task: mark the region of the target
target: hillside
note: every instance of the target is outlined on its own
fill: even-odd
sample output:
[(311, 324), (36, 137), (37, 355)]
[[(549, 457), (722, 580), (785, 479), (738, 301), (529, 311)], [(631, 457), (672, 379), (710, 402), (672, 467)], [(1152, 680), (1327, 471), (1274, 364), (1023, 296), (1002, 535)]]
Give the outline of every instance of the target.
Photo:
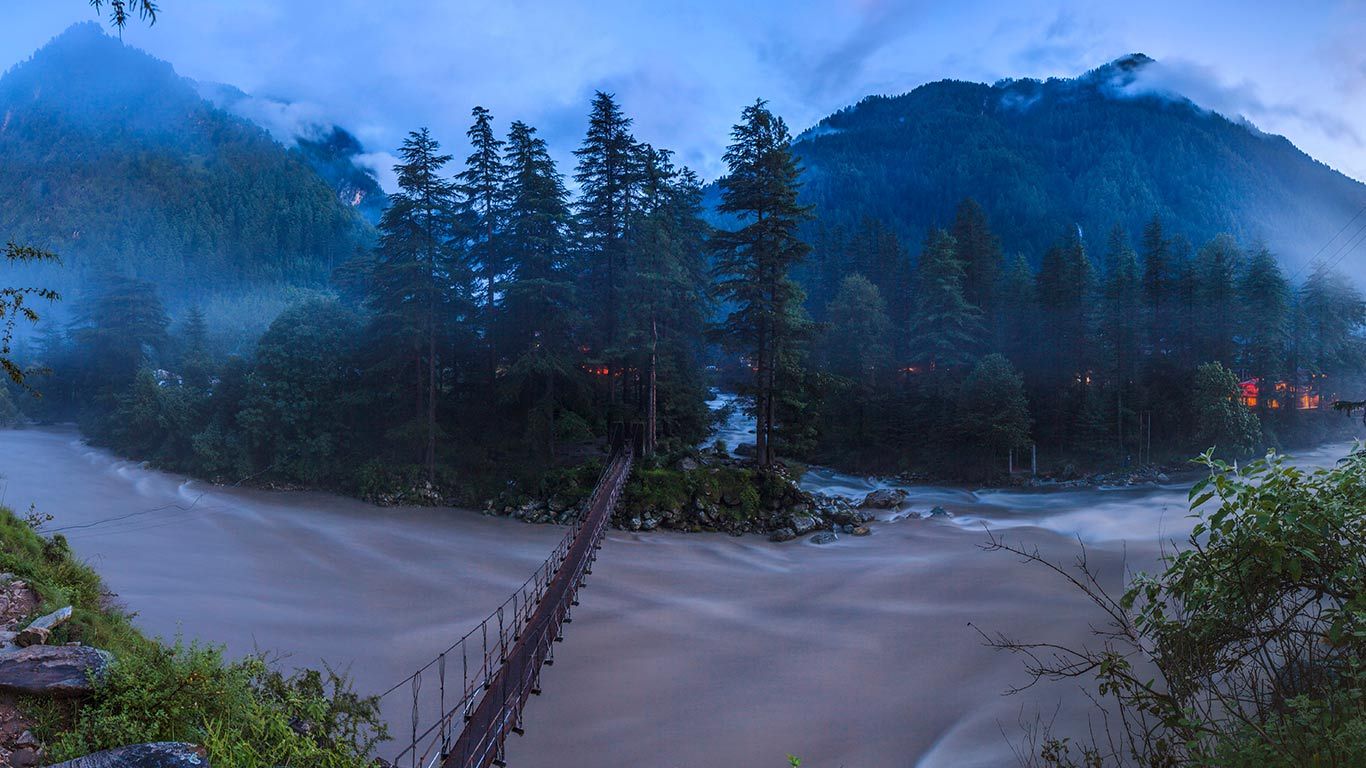
[(74, 25), (0, 79), (0, 237), (56, 250), (65, 263), (54, 279), (68, 292), (107, 270), (154, 281), (172, 299), (271, 286), (321, 284), (333, 267), (370, 242), (370, 229), (298, 152), (285, 149), (263, 129), (212, 105), (200, 96), (194, 83), (177, 75), (171, 66), (106, 35), (96, 23)]
[[(970, 195), (982, 204), (1008, 253), (1021, 252), (1035, 264), (1046, 248), (1071, 227), (1080, 226), (1094, 250), (1116, 222), (1136, 235), (1155, 212), (1175, 231), (1198, 243), (1220, 232), (1230, 232), (1246, 243), (1261, 237), (1293, 268), (1309, 257), (1366, 204), (1366, 187), (1307, 156), (1283, 137), (1261, 133), (1249, 124), (1206, 111), (1188, 101), (1147, 87), (1142, 75), (1154, 61), (1135, 53), (1073, 79), (1009, 80), (992, 85), (955, 81), (932, 82), (901, 96), (872, 96), (821, 121), (799, 137), (795, 147), (806, 169), (803, 197), (815, 206), (821, 224), (853, 226), (866, 216), (880, 218), (918, 248), (928, 227), (948, 224), (959, 200)], [(1351, 273), (1351, 256), (1340, 266)]]

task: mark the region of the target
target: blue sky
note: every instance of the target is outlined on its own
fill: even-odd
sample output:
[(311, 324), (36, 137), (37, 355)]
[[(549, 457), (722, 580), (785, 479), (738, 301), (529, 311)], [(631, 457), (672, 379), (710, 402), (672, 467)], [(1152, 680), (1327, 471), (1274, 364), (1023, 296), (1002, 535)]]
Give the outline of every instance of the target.
[[(615, 92), (636, 123), (637, 137), (669, 149), (709, 179), (718, 175), (728, 129), (744, 105), (762, 95), (797, 132), (837, 109), (872, 93), (901, 93), (933, 79), (954, 78), (991, 82), (1004, 77), (1072, 76), (1128, 52), (1142, 51), (1164, 62), (1163, 85), (1220, 112), (1245, 116), (1264, 130), (1285, 135), (1308, 153), (1359, 179), (1366, 179), (1366, 46), (1366, 0), (1279, 2), (1149, 2), (1140, 3), (830, 0), (807, 2), (760, 0), (541, 2), (456, 2), (433, 0), (164, 0), (156, 26), (130, 25), (125, 40), (169, 61), (190, 78), (233, 84), (260, 97), (294, 102), (288, 111), (263, 100), (262, 113), (283, 134), (294, 120), (333, 121), (352, 129), (383, 162), (408, 129), (426, 124), (459, 157), (471, 106), (490, 107), (502, 128), (513, 118), (531, 122), (548, 138), (565, 171), (584, 128), (587, 102), (595, 88)], [(0, 35), (0, 67), (8, 68), (73, 22), (95, 18), (85, 0), (48, 0), (9, 5)]]

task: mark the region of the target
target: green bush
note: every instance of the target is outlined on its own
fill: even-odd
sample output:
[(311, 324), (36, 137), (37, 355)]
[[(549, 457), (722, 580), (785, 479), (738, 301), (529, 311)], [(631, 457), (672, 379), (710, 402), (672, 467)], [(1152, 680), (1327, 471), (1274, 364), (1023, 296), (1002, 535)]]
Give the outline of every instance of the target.
[(284, 765), (326, 766), (330, 768), (362, 767), (368, 764), (367, 753), (386, 733), (378, 718), (377, 701), (353, 695), (348, 679), (329, 670), (324, 673), (305, 671), (286, 676), (272, 668), (261, 655), (226, 663), (219, 648), (178, 642), (171, 646), (150, 645), (145, 652), (119, 656), (95, 694), (72, 712), (48, 703), (39, 736), (47, 742), (50, 759), (61, 761), (116, 746), (155, 741), (185, 741), (205, 745), (212, 765), (239, 768)]
[[(1195, 525), (1184, 547), (1163, 556), (1160, 573), (1138, 573), (1118, 599), (1105, 594), (1081, 557), (1078, 575), (1049, 562), (1109, 615), (1109, 623), (1094, 630), (1099, 642), (1094, 647), (1070, 648), (997, 639), (992, 644), (1024, 656), (1035, 679), (1095, 678), (1097, 698), (1108, 706), (1111, 731), (1093, 742), (1076, 745), (1047, 735), (1035, 764), (1068, 768), (1209, 766), (1216, 768), (1291, 768), (1366, 765), (1366, 452), (1357, 452), (1330, 469), (1302, 470), (1273, 455), (1238, 468), (1213, 459), (1213, 450), (1201, 458), (1211, 474), (1189, 492)], [(996, 547), (1044, 564), (1037, 553), (994, 541)]]
[(55, 641), (75, 640), (111, 651), (116, 659), (92, 695), (80, 700), (24, 700), (23, 707), (36, 720), (35, 734), (47, 744), (49, 760), (60, 761), (104, 749), (151, 741), (182, 740), (205, 745), (212, 765), (228, 768), (286, 765), (304, 765), (343, 768), (368, 766), (371, 747), (388, 736), (378, 714), (378, 700), (355, 695), (346, 676), (329, 669), (282, 674), (258, 654), (238, 661), (225, 661), (222, 648), (179, 642), (169, 646), (142, 636), (125, 614), (104, 605), (104, 590), (96, 572), (74, 558), (61, 534), (43, 539), (29, 522), (0, 507), (0, 569), (27, 581), (41, 597), (41, 612), (71, 604), (75, 609), (72, 620), (58, 629)]

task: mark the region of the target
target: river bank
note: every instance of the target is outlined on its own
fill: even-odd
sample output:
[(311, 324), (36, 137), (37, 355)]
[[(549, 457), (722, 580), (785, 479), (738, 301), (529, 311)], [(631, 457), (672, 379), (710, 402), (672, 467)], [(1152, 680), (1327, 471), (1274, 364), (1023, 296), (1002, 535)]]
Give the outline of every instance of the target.
[[(526, 736), (509, 742), (510, 764), (601, 765), (780, 765), (790, 752), (812, 765), (907, 765), (919, 768), (993, 768), (1010, 762), (1019, 719), (1058, 712), (1059, 725), (1082, 725), (1087, 708), (1072, 686), (1043, 687), (1023, 697), (1001, 697), (1005, 687), (1025, 680), (1017, 661), (982, 647), (969, 622), (988, 630), (1063, 642), (1083, 642), (1097, 617), (1092, 607), (1051, 576), (981, 548), (984, 524), (1063, 562), (1072, 560), (1080, 536), (1111, 587), (1121, 583), (1124, 569), (1149, 567), (1163, 542), (1186, 532), (1184, 485), (1028, 491), (907, 488), (909, 506), (950, 508), (953, 518), (879, 521), (873, 537), (842, 536), (829, 545), (772, 544), (757, 536), (611, 531), (543, 689), (526, 712)], [(225, 643), (231, 656), (262, 649), (288, 652), (287, 664), (349, 668), (362, 692), (381, 691), (425, 662), (509, 595), (543, 559), (564, 531), (554, 525), (518, 525), (465, 509), (376, 506), (331, 494), (224, 488), (151, 470), (84, 445), (74, 430), (0, 431), (0, 495), (11, 505), (54, 514), (47, 530), (64, 532), (78, 556), (96, 566), (147, 634)], [(878, 481), (815, 471), (802, 479), (851, 496), (876, 490)], [(384, 712), (396, 731), (406, 727), (411, 702), (388, 701)], [(1340, 445), (1305, 459), (1331, 463)]]

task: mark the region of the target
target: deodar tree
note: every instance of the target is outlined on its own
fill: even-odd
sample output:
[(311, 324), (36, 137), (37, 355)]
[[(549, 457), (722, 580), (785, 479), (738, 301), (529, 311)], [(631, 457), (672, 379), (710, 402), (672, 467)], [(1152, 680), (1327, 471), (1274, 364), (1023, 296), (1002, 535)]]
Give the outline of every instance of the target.
[(454, 185), (441, 174), (452, 156), (440, 153), (440, 145), (425, 128), (410, 133), (400, 149), (401, 162), (395, 166), (399, 190), (390, 197), (390, 205), (382, 217), (369, 303), (373, 313), (379, 355), (396, 382), (405, 377), (410, 384), (413, 429), (408, 440), (421, 448), (412, 454), (420, 459), (428, 483), (435, 483), (437, 428), (438, 377), (442, 368), (443, 332), (449, 319), (463, 314), (469, 299), (469, 282), (455, 252), (459, 230)]
[(724, 155), (730, 172), (720, 180), (721, 200), (719, 210), (740, 220), (739, 229), (717, 231), (712, 237), (714, 292), (732, 308), (713, 332), (726, 349), (744, 356), (751, 366), (756, 419), (756, 461), (762, 469), (774, 462), (775, 407), (780, 383), (776, 374), (781, 363), (793, 354), (806, 329), (801, 290), (790, 277), (790, 270), (805, 257), (810, 247), (797, 236), (799, 223), (810, 214), (797, 200), (800, 170), (790, 148), (791, 137), (783, 120), (770, 112), (760, 99), (743, 111), (741, 122), (732, 128), (732, 142)]

